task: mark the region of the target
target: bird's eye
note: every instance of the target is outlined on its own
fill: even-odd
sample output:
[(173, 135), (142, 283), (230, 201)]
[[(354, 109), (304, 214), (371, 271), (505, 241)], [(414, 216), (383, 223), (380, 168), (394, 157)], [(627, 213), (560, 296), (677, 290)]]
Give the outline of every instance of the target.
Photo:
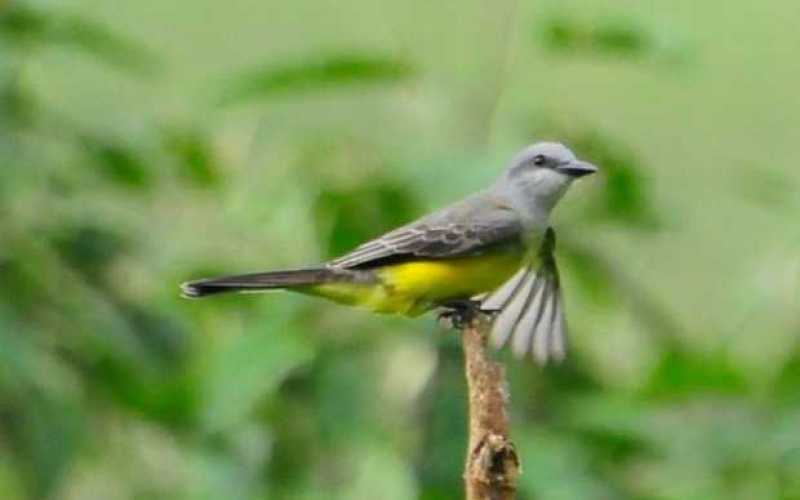
[(541, 166), (545, 164), (546, 162), (546, 158), (545, 156), (540, 154), (535, 156), (532, 161), (534, 165)]

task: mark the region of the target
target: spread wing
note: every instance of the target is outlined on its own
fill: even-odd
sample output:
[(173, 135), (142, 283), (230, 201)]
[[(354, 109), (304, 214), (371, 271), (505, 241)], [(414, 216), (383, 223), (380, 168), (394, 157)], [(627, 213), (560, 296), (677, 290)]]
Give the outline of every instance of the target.
[(448, 207), (361, 245), (351, 252), (330, 262), (329, 266), (341, 268), (362, 268), (418, 257), (434, 259), (478, 254), (496, 245), (520, 243), (521, 224), (515, 212), (498, 200), (485, 195), (477, 195)]
[(494, 292), (482, 300), (480, 309), (494, 315), (490, 337), (495, 347), (500, 348), (510, 341), (513, 352), (520, 358), (532, 352), (534, 358), (541, 364), (545, 364), (549, 360), (562, 361), (566, 354), (567, 344), (567, 331), (559, 275), (554, 255), (555, 235), (553, 229), (548, 229), (535, 261), (526, 266)]

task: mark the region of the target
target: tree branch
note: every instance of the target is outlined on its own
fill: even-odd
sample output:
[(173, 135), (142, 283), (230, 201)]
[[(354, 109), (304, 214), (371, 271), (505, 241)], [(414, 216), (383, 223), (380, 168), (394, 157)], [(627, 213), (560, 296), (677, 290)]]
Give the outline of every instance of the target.
[(488, 357), (485, 334), (487, 323), (477, 316), (471, 320), (463, 330), (462, 339), (465, 358), (465, 368), (469, 393), (469, 443), (464, 473), (467, 500), (510, 500), (515, 498), (517, 481), (521, 471), (519, 459), (509, 435), (509, 424), (506, 406), (509, 400), (504, 367)]

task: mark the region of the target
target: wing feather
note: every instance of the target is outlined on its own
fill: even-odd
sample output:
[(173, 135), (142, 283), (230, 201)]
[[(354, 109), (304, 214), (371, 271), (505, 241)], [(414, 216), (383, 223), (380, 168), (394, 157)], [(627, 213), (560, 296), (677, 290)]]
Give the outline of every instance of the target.
[(558, 362), (563, 361), (566, 355), (567, 345), (567, 339), (568, 333), (563, 304), (563, 299), (559, 293), (556, 297), (556, 309), (553, 327), (551, 334), (550, 352), (553, 359)]
[(494, 346), (500, 348), (510, 341), (512, 350), (517, 357), (522, 357), (530, 353), (539, 364), (546, 364), (549, 360), (560, 361), (565, 358), (567, 347), (567, 332), (559, 274), (554, 255), (555, 235), (552, 229), (548, 229), (541, 245), (536, 265), (530, 265), (523, 268), (498, 289), (485, 297), (481, 303), (481, 310), (494, 315), (490, 337)]
[(539, 283), (534, 273), (527, 273), (524, 278), (521, 285), (515, 294), (511, 296), (509, 301), (493, 321), (490, 337), (495, 347), (500, 348), (506, 344), (510, 338), (516, 326), (530, 299), (531, 295), (535, 294)]
[(515, 275), (499, 288), (481, 299), (481, 309), (486, 312), (499, 311), (505, 308), (512, 298), (516, 294), (531, 271), (530, 266), (525, 266), (518, 271)]
[(515, 212), (487, 195), (479, 195), (467, 199), (361, 245), (351, 252), (332, 261), (327, 265), (339, 268), (361, 268), (379, 265), (387, 259), (393, 260), (418, 257), (435, 259), (478, 254), (490, 247), (508, 242), (520, 242), (521, 222)]
[(532, 337), (532, 351), (534, 359), (540, 364), (546, 364), (551, 356), (550, 353), (550, 337), (552, 332), (553, 322), (553, 314), (555, 311), (555, 298), (558, 293), (552, 280), (549, 284), (547, 296), (540, 312), (540, 319), (531, 333)]
[(535, 295), (531, 295), (521, 316), (514, 328), (512, 336), (512, 351), (517, 358), (521, 358), (531, 351), (531, 346), (534, 339), (534, 333), (543, 316), (544, 308), (549, 290), (550, 283), (539, 275), (537, 280), (541, 283)]

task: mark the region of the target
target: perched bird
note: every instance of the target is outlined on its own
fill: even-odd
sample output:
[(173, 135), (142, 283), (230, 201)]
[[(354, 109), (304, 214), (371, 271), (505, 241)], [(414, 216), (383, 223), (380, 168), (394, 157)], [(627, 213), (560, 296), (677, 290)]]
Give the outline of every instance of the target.
[(249, 292), (271, 290), (288, 290), (329, 299), (339, 303), (366, 308), (375, 312), (415, 316), (440, 307), (444, 315), (461, 320), (477, 310), (492, 317), (490, 340), (498, 349), (510, 341), (513, 352), (521, 358), (530, 352), (539, 363), (562, 360), (566, 353), (566, 326), (558, 273), (554, 257), (555, 235), (549, 224), (550, 213), (574, 179), (596, 172), (596, 166), (579, 159), (563, 144), (543, 142), (528, 147), (515, 156), (506, 170), (493, 185), (486, 189), (363, 244), (347, 254), (326, 263), (309, 268), (263, 272), (198, 280), (182, 284), (183, 296), (194, 298), (227, 292)]

